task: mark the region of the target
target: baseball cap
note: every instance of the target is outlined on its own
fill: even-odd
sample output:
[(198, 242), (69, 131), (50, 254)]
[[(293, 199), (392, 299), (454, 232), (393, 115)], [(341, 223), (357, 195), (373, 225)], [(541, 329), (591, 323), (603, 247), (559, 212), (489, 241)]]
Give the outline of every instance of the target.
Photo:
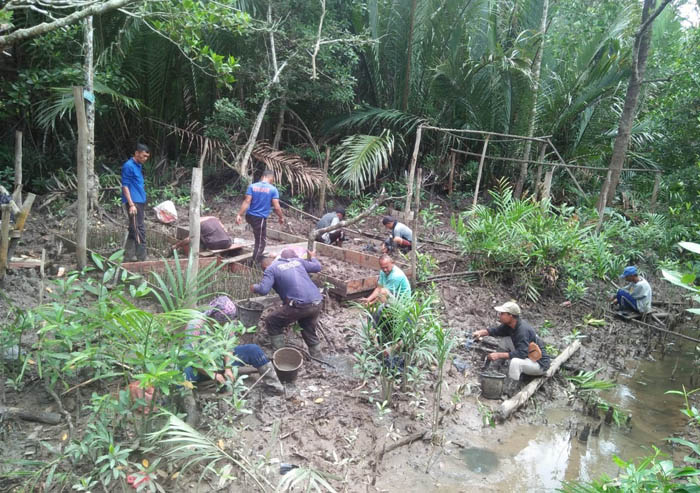
[(628, 276), (636, 275), (638, 274), (638, 270), (636, 266), (627, 266), (624, 270), (620, 278), (624, 278)]
[(521, 315), (521, 310), (518, 304), (512, 301), (510, 301), (494, 308), (497, 312), (502, 313), (508, 313), (512, 315)]

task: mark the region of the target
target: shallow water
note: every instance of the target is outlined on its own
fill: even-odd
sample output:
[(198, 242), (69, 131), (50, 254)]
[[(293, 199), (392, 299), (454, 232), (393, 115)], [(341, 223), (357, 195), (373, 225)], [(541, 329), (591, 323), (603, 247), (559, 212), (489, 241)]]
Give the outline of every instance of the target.
[[(683, 352), (655, 361), (628, 360), (625, 371), (618, 378), (618, 386), (601, 394), (602, 398), (632, 414), (632, 428), (602, 425), (599, 437), (591, 436), (586, 443), (581, 443), (575, 435), (576, 428), (591, 420), (568, 407), (550, 408), (545, 413), (547, 425), (529, 425), (510, 422), (492, 429), (449, 429), (447, 439), (462, 445), (449, 444), (426, 475), (427, 462), (425, 457), (406, 457), (408, 467), (398, 467), (386, 473), (380, 486), (387, 491), (418, 491), (446, 493), (476, 491), (532, 491), (543, 492), (556, 491), (564, 481), (596, 479), (603, 474), (614, 477), (621, 471), (613, 461), (615, 455), (629, 462), (652, 453), (651, 443), (667, 452), (671, 452), (664, 439), (684, 429), (685, 420), (680, 410), (683, 406), (682, 396), (664, 394), (668, 390), (689, 386), (689, 377), (693, 370), (692, 352)], [(669, 379), (675, 367), (676, 380)]]

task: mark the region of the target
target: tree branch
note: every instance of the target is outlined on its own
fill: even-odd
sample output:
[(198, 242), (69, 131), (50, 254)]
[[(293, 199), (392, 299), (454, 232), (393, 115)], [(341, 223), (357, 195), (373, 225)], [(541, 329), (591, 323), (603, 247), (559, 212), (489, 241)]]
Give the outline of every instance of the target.
[(51, 22), (46, 22), (24, 29), (19, 29), (9, 34), (0, 37), (0, 48), (29, 38), (41, 35), (53, 30), (67, 26), (89, 16), (99, 15), (106, 12), (120, 8), (138, 0), (109, 0), (103, 3), (93, 5)]

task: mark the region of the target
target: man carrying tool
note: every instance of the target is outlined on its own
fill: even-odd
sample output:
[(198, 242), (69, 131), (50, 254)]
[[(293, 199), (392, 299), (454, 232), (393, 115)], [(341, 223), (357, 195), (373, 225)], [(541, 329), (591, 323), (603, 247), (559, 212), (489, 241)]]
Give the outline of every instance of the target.
[[(345, 216), (345, 209), (342, 207), (336, 207), (333, 212), (329, 212), (322, 216), (316, 225), (316, 230), (318, 230), (333, 226), (344, 220)], [(327, 244), (334, 244), (340, 247), (345, 238), (344, 232), (340, 229), (331, 232), (327, 232), (317, 236), (315, 240)]]
[(263, 260), (264, 275), (260, 283), (251, 286), (251, 292), (266, 296), (273, 287), (284, 304), (263, 319), (267, 326), (273, 351), (284, 347), (285, 341), (284, 329), (296, 321), (302, 329), (301, 335), (308, 347), (309, 353), (313, 358), (322, 358), (322, 353), (316, 331), (323, 295), (310, 278), (309, 273), (321, 272), (321, 264), (315, 257), (315, 252), (311, 251), (307, 253), (309, 260), (300, 259), (293, 248), (286, 248), (281, 253), (279, 258), (273, 261), (269, 257)]
[(240, 225), (244, 214), (246, 222), (250, 225), (253, 230), (254, 237), (253, 262), (259, 262), (262, 258), (266, 243), (266, 236), (267, 220), (273, 207), (278, 217), (280, 225), (285, 223), (279, 201), (279, 193), (276, 187), (272, 184), (274, 180), (274, 173), (270, 170), (265, 170), (260, 181), (249, 185), (247, 189), (245, 198), (236, 217), (236, 223)]
[(146, 196), (142, 166), (150, 158), (150, 149), (144, 144), (138, 143), (135, 148), (133, 156), (122, 165), (121, 176), (121, 185), (122, 195), (121, 200), (126, 212), (128, 221), (128, 235), (125, 247), (125, 261), (129, 262), (137, 260), (142, 261), (146, 260), (147, 253), (146, 246), (145, 225), (144, 221), (145, 215)]
[[(229, 248), (233, 243), (220, 220), (214, 216), (205, 216), (200, 218), (200, 248), (207, 250), (223, 250)], [(191, 238), (188, 237), (175, 244), (174, 249), (177, 250), (184, 249), (186, 254), (189, 252), (187, 247)]]
[(384, 241), (382, 249), (383, 253), (392, 253), (396, 248), (402, 253), (408, 253), (412, 247), (412, 230), (404, 224), (397, 221), (393, 216), (388, 215), (383, 217), (382, 223), (386, 229), (390, 231), (390, 236)]
[(398, 266), (394, 265), (393, 259), (385, 253), (379, 260), (380, 269), (378, 285), (368, 297), (360, 298), (360, 302), (366, 305), (371, 304), (378, 300), (381, 303), (385, 303), (391, 298), (395, 298), (401, 296), (411, 296), (411, 288), (410, 283), (404, 272)]
[(652, 311), (652, 290), (648, 281), (640, 277), (636, 266), (627, 266), (620, 277), (629, 283), (622, 289), (618, 289), (617, 293), (609, 299), (613, 304), (617, 304), (622, 311), (629, 310), (643, 314)]
[(544, 349), (545, 345), (528, 322), (520, 319), (521, 309), (517, 303), (510, 301), (494, 308), (497, 312), (500, 325), (494, 328), (478, 330), (471, 335), (477, 339), (488, 335), (503, 338), (501, 343), (509, 352), (494, 352), (487, 355), (488, 362), (505, 359), (510, 359), (508, 375), (504, 385), (504, 393), (510, 397), (517, 391), (521, 374), (536, 376), (541, 376), (549, 369), (551, 361)]

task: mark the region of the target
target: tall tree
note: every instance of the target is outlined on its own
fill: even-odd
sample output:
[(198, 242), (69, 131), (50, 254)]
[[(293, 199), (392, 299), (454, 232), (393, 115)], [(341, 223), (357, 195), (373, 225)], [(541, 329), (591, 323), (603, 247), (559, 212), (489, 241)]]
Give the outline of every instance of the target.
[(646, 69), (648, 55), (652, 34), (651, 27), (654, 20), (672, 0), (663, 0), (660, 6), (653, 11), (657, 0), (644, 0), (640, 27), (635, 36), (633, 51), (633, 68), (631, 72), (622, 113), (618, 127), (609, 168), (610, 183), (603, 183), (598, 203), (599, 208), (604, 208), (606, 204), (613, 201), (629, 145), (631, 131), (635, 118), (640, 92)]

